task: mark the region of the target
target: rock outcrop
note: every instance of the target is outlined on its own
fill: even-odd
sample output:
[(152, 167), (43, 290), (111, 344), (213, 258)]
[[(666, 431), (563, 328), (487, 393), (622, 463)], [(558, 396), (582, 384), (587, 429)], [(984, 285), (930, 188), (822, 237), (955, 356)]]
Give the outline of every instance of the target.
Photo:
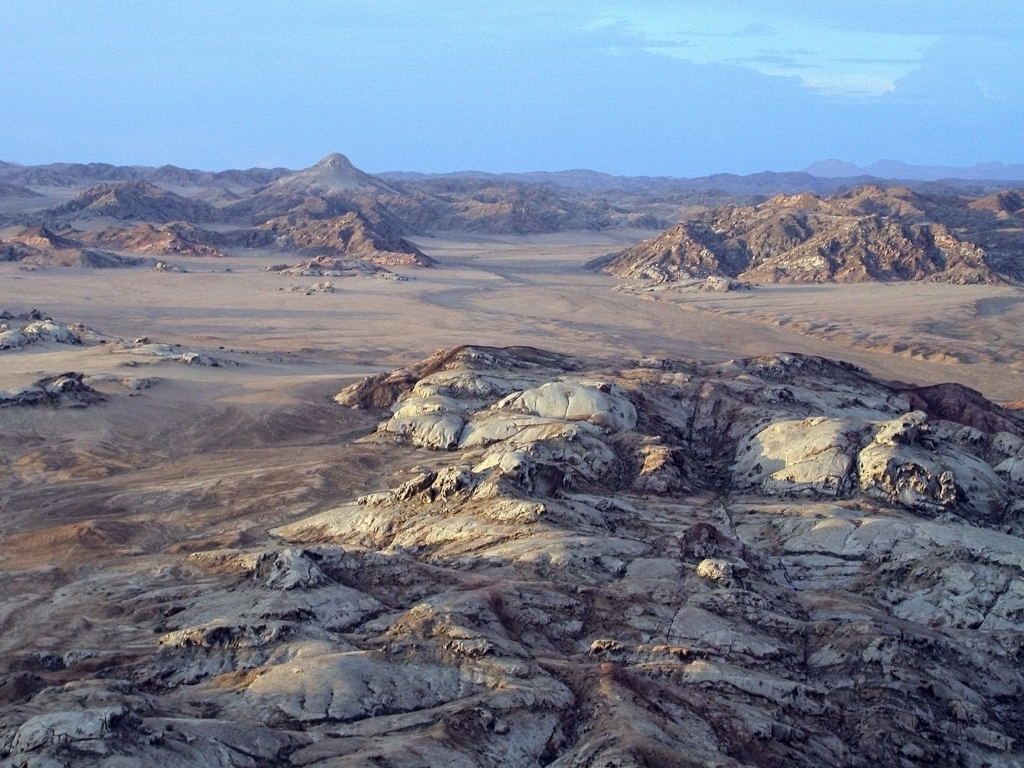
[(166, 224), (181, 221), (196, 223), (215, 221), (221, 218), (218, 209), (206, 202), (183, 196), (143, 180), (131, 180), (98, 184), (83, 191), (67, 202), (47, 210), (44, 214), (47, 221), (64, 222), (102, 218), (118, 220)]
[(219, 238), (193, 224), (181, 220), (165, 224), (142, 223), (128, 228), (110, 227), (94, 232), (71, 232), (70, 236), (94, 246), (157, 256), (211, 257), (219, 258), (225, 254), (214, 244)]
[(385, 277), (398, 278), (397, 274), (375, 264), (355, 259), (341, 258), (325, 255), (320, 255), (291, 264), (279, 264), (269, 265), (265, 270), (279, 274), (293, 276), (316, 277)]
[[(47, 605), (25, 605), (13, 621), (99, 599), (117, 620), (84, 629), (63, 655), (21, 655), (0, 722), (0, 752), (10, 765), (101, 765), (113, 762), (192, 766), (541, 766), (1014, 765), (1020, 763), (1024, 682), (1020, 661), (1024, 624), (1023, 421), (972, 392), (924, 397), (907, 385), (882, 381), (851, 365), (794, 354), (713, 364), (665, 360), (586, 360), (528, 348), (462, 347), (346, 387), (334, 405), (376, 410), (381, 424), (362, 446), (394, 459), (395, 480), (271, 529), (269, 541), (201, 551), (143, 574), (69, 575)], [(120, 655), (94, 644), (130, 621), (152, 626), (151, 639)], [(51, 684), (48, 668), (75, 682)]]
[(84, 377), (82, 373), (70, 372), (55, 376), (42, 378), (31, 385), (14, 391), (0, 392), (0, 408), (23, 406), (85, 406), (105, 400), (104, 396), (83, 381)]
[(0, 312), (0, 350), (19, 349), (29, 345), (44, 342), (67, 344), (82, 344), (81, 333), (83, 329), (62, 324), (37, 312), (24, 315), (10, 315)]
[(319, 219), (304, 217), (283, 217), (272, 219), (251, 232), (248, 239), (254, 243), (262, 242), (264, 246), (303, 253), (322, 258), (338, 260), (358, 260), (383, 267), (410, 266), (428, 267), (435, 263), (411, 243), (388, 232), (385, 228), (372, 226), (363, 215), (351, 212), (338, 217)]
[(279, 217), (328, 219), (356, 212), (370, 222), (375, 229), (406, 233), (426, 233), (441, 230), (452, 230), (497, 233), (538, 233), (574, 229), (597, 229), (614, 226), (655, 227), (662, 223), (662, 217), (608, 202), (604, 195), (587, 194), (541, 184), (478, 177), (392, 180), (368, 174), (355, 167), (346, 157), (335, 152), (309, 168), (288, 174), (222, 209), (226, 216), (261, 224)]
[(35, 267), (62, 267), (105, 268), (150, 266), (154, 263), (152, 259), (124, 256), (88, 247), (83, 243), (66, 235), (58, 233), (44, 226), (28, 227), (0, 242), (0, 261), (13, 261)]
[(295, 191), (303, 194), (322, 193), (349, 193), (353, 192), (382, 194), (395, 193), (395, 188), (382, 179), (361, 171), (342, 153), (335, 152), (327, 155), (311, 167), (281, 176), (269, 185), (268, 191)]
[[(716, 208), (675, 226), (656, 237), (594, 261), (592, 265), (618, 277), (662, 282), (709, 277), (731, 277), (760, 282), (859, 282), (877, 280), (927, 280), (957, 283), (991, 283), (1020, 278), (1022, 265), (1012, 265), (1002, 247), (990, 253), (978, 243), (988, 243), (991, 226), (979, 220), (978, 211), (991, 208), (976, 201), (949, 199), (939, 201), (898, 188), (863, 187), (841, 196), (821, 198), (811, 194), (780, 195), (756, 206)], [(1012, 196), (1003, 198), (1006, 209), (1015, 212)]]

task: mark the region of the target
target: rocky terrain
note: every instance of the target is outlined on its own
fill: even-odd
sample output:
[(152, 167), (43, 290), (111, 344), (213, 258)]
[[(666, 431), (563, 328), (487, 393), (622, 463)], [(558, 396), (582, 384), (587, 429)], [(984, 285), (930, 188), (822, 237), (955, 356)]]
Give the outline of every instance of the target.
[(851, 282), (905, 280), (927, 280), (957, 283), (993, 283), (1024, 278), (1024, 254), (1019, 243), (1024, 221), (1018, 193), (1005, 192), (979, 198), (918, 193), (906, 188), (868, 186), (825, 199), (808, 193), (792, 196), (779, 195), (753, 207), (719, 207), (697, 214), (655, 237), (599, 260), (594, 265), (618, 277), (668, 282), (680, 279), (726, 276), (759, 282)]
[(375, 229), (361, 214), (351, 212), (341, 216), (323, 219), (284, 217), (273, 218), (245, 235), (247, 242), (283, 250), (328, 257), (353, 259), (380, 266), (430, 266), (435, 263), (410, 242), (379, 228)]
[[(913, 188), (885, 182), (852, 187), (860, 178), (827, 181), (805, 174), (760, 174), (750, 177), (718, 176), (695, 180), (614, 177), (584, 171), (549, 174), (367, 174), (340, 153), (333, 153), (299, 172), (273, 169), (209, 173), (166, 167), (151, 169), (100, 165), (0, 166), (0, 182), (40, 198), (12, 203), (6, 216), (9, 225), (44, 226), (98, 248), (157, 255), (214, 256), (237, 249), (315, 250), (386, 266), (427, 265), (429, 259), (405, 238), (439, 232), (524, 235), (580, 230), (657, 229), (673, 221), (680, 222), (657, 237), (609, 256), (598, 265), (616, 276), (660, 281), (718, 276), (761, 282), (933, 280), (957, 283), (993, 283), (1024, 278), (1020, 246), (1024, 212), (1018, 190), (921, 182)], [(47, 195), (60, 193), (61, 202), (46, 206)]]
[(264, 191), (278, 191), (287, 190), (303, 193), (368, 192), (382, 194), (399, 194), (398, 190), (383, 180), (361, 171), (343, 154), (335, 152), (329, 154), (309, 168), (285, 175), (272, 182)]
[[(107, 354), (120, 355), (132, 358), (124, 362), (126, 366), (135, 367), (141, 364), (155, 364), (167, 362), (176, 362), (192, 365), (217, 366), (221, 363), (210, 355), (183, 348), (178, 344), (156, 342), (145, 336), (132, 339), (101, 332), (80, 323), (62, 323), (37, 310), (21, 314), (0, 311), (0, 352), (14, 352), (31, 348), (27, 351), (42, 351), (47, 348), (53, 349), (55, 345), (67, 345), (75, 347), (104, 348)], [(80, 374), (64, 374), (68, 376), (78, 376), (81, 381)]]
[(298, 276), (327, 277), (379, 277), (391, 279), (400, 279), (396, 273), (366, 261), (335, 257), (327, 255), (320, 255), (291, 264), (282, 263), (269, 265), (266, 269), (283, 275)]
[(142, 223), (129, 228), (110, 227), (99, 230), (79, 231), (71, 230), (68, 235), (97, 246), (136, 253), (166, 256), (217, 258), (225, 256), (224, 251), (210, 243), (219, 239), (215, 233), (206, 231), (194, 224), (183, 221), (176, 221), (166, 224)]
[[(0, 287), (0, 431), (0, 768), (118, 766), (524, 766), (1015, 766), (1024, 764), (1024, 501), (1020, 249), (1024, 205), (1018, 191), (987, 185), (809, 183), (803, 174), (714, 177), (723, 186), (589, 174), (368, 175), (337, 153), (304, 170), (199, 171), (98, 165), (0, 166), (0, 240)], [(154, 267), (150, 270), (45, 269), (53, 265)], [(599, 260), (622, 284), (585, 264)], [(679, 226), (629, 248), (671, 221)]]
[(28, 386), (12, 391), (0, 391), (0, 408), (23, 406), (85, 406), (101, 401), (105, 398), (83, 380), (83, 373), (70, 372), (55, 376), (45, 377)]
[(194, 187), (211, 186), (243, 190), (265, 185), (291, 171), (281, 168), (254, 168), (246, 170), (228, 170), (215, 172), (187, 169), (171, 165), (157, 167), (139, 166), (120, 166), (104, 163), (74, 163), (62, 162), (39, 165), (25, 165), (0, 161), (0, 179), (6, 182), (32, 187), (52, 188), (57, 187), (84, 187), (107, 182), (132, 181), (144, 181), (152, 183)]
[(32, 344), (43, 342), (50, 342), (64, 344), (82, 344), (81, 334), (88, 330), (82, 326), (70, 326), (56, 322), (51, 318), (45, 316), (36, 309), (30, 312), (18, 315), (7, 312), (0, 312), (0, 350), (19, 349)]
[(119, 255), (108, 251), (87, 247), (84, 243), (62, 234), (58, 234), (44, 225), (22, 229), (0, 240), (0, 261), (10, 261), (33, 267), (73, 267), (98, 268), (151, 266), (155, 263), (151, 260)]
[(165, 166), (160, 168), (120, 167), (103, 164), (27, 166), (8, 164), (0, 166), (0, 181), (35, 196), (30, 184), (46, 192), (72, 188), (76, 193), (70, 200), (48, 208), (43, 204), (34, 215), (20, 214), (19, 222), (64, 226), (93, 221), (169, 223), (181, 220), (195, 224), (219, 222), (245, 226), (258, 225), (279, 217), (333, 218), (357, 211), (374, 225), (407, 234), (441, 230), (454, 230), (499, 233), (537, 233), (579, 228), (596, 229), (618, 226), (657, 226), (674, 213), (681, 199), (704, 199), (694, 188), (664, 190), (655, 185), (584, 188), (549, 183), (543, 178), (499, 179), (473, 175), (456, 179), (413, 179), (400, 182), (360, 171), (341, 153), (332, 153), (304, 170), (256, 169), (210, 173)]
[[(16, 647), (4, 641), (0, 750), (6, 765), (401, 766), (534, 766), (1019, 765), (1024, 731), (1021, 670), (1024, 570), (1020, 489), (1024, 479), (1024, 420), (962, 386), (921, 387), (876, 379), (855, 366), (802, 355), (776, 355), (712, 364), (685, 360), (581, 358), (528, 348), (459, 347), (401, 369), (355, 382), (319, 408), (377, 419), (353, 455), (380, 457), (392, 470), (376, 484), (232, 541), (134, 556), (118, 567), (34, 570), (13, 574), (3, 616), (10, 639), (63, 614), (69, 625)], [(132, 523), (96, 523), (68, 532), (82, 542), (133, 540)]]
[(101, 218), (123, 221), (158, 223), (163, 224), (176, 221), (198, 223), (216, 220), (219, 216), (217, 209), (207, 203), (180, 195), (146, 181), (124, 181), (97, 185), (84, 190), (68, 202), (48, 210), (44, 214), (47, 220), (65, 223)]
[(496, 182), (492, 180), (471, 178), (449, 180), (407, 181), (403, 186), (407, 193), (378, 199), (380, 208), (408, 232), (449, 231), (528, 234), (572, 230), (597, 230), (619, 227), (656, 228), (675, 211), (675, 206), (665, 204), (657, 198), (647, 200), (643, 196), (598, 194), (517, 181)]
[(999, 219), (1008, 219), (1024, 210), (1024, 194), (1019, 190), (1006, 190), (977, 198), (968, 205), (971, 210), (995, 214)]
[(40, 194), (25, 186), (8, 182), (0, 182), (0, 199), (37, 198), (42, 197)]
[[(126, 171), (124, 178), (90, 186), (63, 203), (34, 212), (11, 213), (9, 222), (32, 232), (60, 233), (62, 248), (91, 246), (100, 249), (161, 256), (218, 257), (225, 255), (225, 249), (273, 249), (315, 256), (333, 256), (383, 266), (429, 266), (432, 260), (397, 233), (397, 220), (378, 199), (401, 200), (405, 194), (355, 168), (343, 155), (332, 154), (308, 170), (274, 176), (271, 182), (225, 196), (218, 189), (187, 187), (193, 194), (180, 194)], [(166, 184), (196, 184), (202, 180), (187, 173), (176, 175), (167, 169), (146, 176)], [(99, 266), (112, 261), (96, 252), (81, 260), (82, 266)], [(7, 246), (8, 258), (33, 256)], [(37, 178), (28, 173), (17, 173), (14, 178)], [(45, 175), (39, 179), (57, 181)]]

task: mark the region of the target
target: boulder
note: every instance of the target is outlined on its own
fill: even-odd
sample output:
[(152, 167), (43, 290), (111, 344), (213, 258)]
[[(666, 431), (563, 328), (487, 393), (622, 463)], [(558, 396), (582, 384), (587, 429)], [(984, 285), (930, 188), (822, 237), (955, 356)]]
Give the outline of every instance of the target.
[(770, 496), (807, 494), (841, 496), (847, 494), (855, 483), (852, 473), (860, 441), (859, 431), (854, 422), (846, 419), (819, 417), (805, 419), (776, 421), (740, 442), (732, 469), (732, 481), (737, 488), (755, 488)]

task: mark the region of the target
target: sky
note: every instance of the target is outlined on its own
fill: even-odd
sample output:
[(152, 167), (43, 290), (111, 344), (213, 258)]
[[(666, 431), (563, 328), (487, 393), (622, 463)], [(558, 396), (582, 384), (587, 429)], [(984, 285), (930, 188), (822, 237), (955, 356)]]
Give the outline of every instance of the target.
[(1019, 0), (845, 0), (585, 1), (324, 0), (316, 1), (0, 0), (0, 160), (24, 163), (63, 161), (182, 166), (209, 169), (261, 166), (306, 167), (328, 152), (341, 151), (366, 171), (516, 171), (590, 168), (615, 174), (687, 176), (799, 169), (818, 159), (839, 158), (863, 165), (882, 158), (920, 164), (1024, 163), (1024, 3)]

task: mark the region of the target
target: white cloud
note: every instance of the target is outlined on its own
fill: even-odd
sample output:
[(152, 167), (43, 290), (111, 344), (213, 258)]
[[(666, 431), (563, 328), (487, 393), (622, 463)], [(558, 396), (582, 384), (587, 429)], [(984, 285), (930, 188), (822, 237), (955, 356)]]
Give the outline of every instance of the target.
[(863, 99), (883, 96), (895, 90), (897, 81), (914, 71), (924, 58), (926, 50), (941, 38), (936, 35), (901, 33), (841, 28), (808, 18), (763, 17), (726, 7), (688, 6), (638, 9), (627, 6), (608, 11), (592, 19), (588, 25), (589, 29), (613, 29), (635, 38), (647, 52), (703, 64), (722, 64), (747, 68), (769, 76), (794, 78), (806, 88), (831, 97)]

